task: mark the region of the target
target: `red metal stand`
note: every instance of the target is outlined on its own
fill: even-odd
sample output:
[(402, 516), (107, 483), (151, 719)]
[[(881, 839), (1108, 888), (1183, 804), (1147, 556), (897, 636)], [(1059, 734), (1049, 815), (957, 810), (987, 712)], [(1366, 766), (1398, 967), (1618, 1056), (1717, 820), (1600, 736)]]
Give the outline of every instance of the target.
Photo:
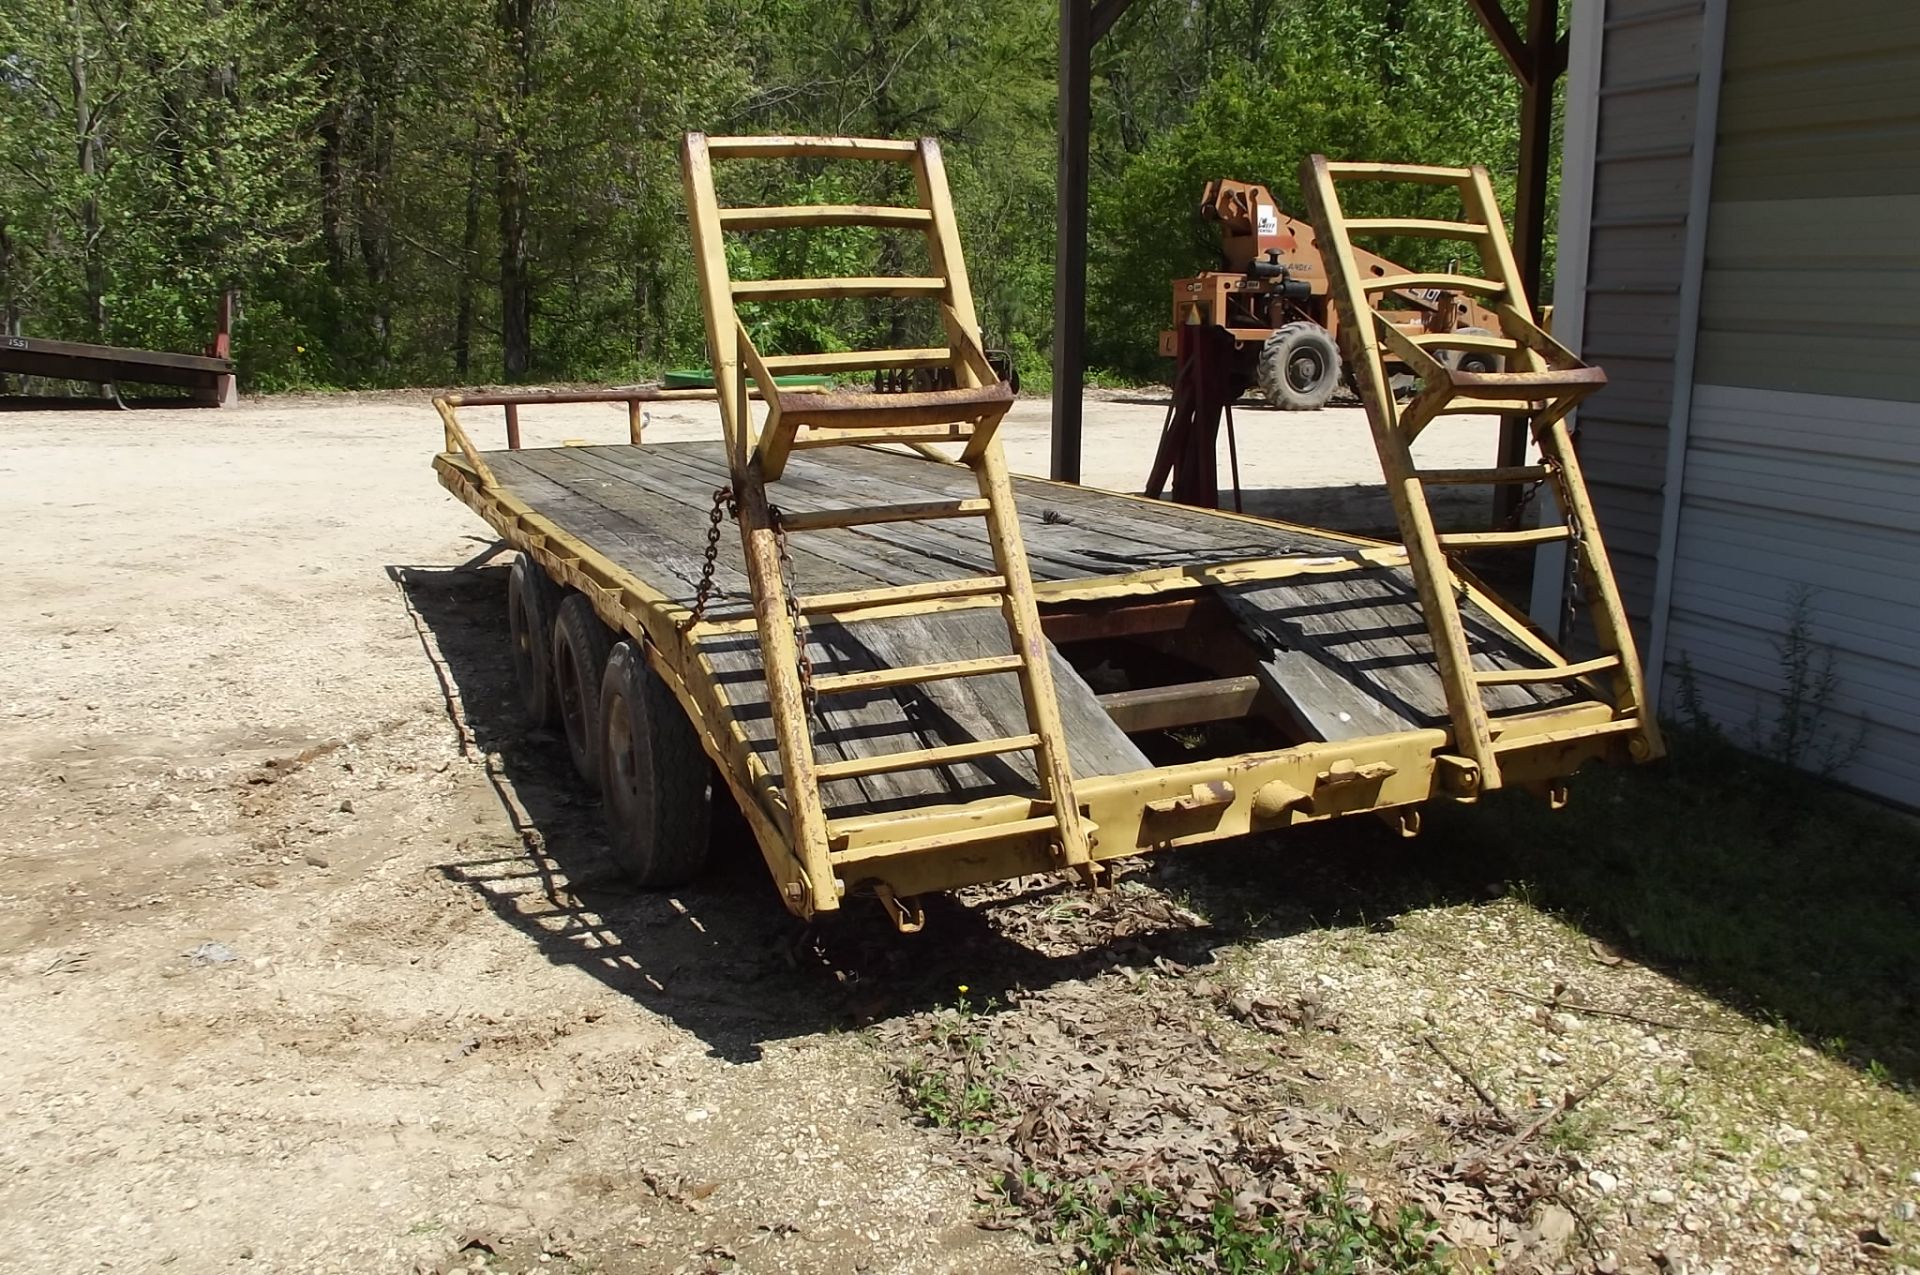
[(1218, 440), (1223, 420), (1227, 429), (1235, 510), (1241, 509), (1241, 494), (1231, 404), (1246, 389), (1235, 378), (1231, 337), (1219, 328), (1185, 324), (1178, 329), (1177, 369), (1172, 398), (1145, 494), (1160, 499), (1170, 477), (1174, 502), (1214, 509), (1219, 505)]

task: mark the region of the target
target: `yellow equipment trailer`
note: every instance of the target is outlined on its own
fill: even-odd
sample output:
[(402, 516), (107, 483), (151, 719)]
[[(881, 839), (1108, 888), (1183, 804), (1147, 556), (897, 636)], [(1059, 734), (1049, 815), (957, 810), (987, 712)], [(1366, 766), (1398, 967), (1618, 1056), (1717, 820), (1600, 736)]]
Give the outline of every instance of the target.
[[(1504, 349), (1525, 371), (1458, 373), (1396, 330), (1369, 322), (1368, 280), (1342, 275), (1335, 289), (1354, 348), (1407, 547), (1009, 474), (995, 431), (1013, 399), (984, 358), (939, 151), (935, 142), (824, 138), (712, 138), (691, 134), (682, 158), (722, 428), (714, 441), (588, 446), (479, 449), (459, 418), (460, 399), (438, 399), (447, 445), (434, 461), (440, 480), (518, 549), (508, 601), (522, 701), (536, 719), (560, 721), (583, 776), (601, 786), (614, 856), (643, 884), (672, 885), (695, 873), (705, 856), (708, 804), (723, 786), (743, 812), (787, 906), (801, 917), (836, 910), (849, 895), (876, 895), (905, 929), (918, 927), (917, 896), (978, 882), (1065, 870), (1095, 880), (1105, 860), (1354, 814), (1379, 813), (1411, 836), (1423, 804), (1522, 784), (1562, 801), (1564, 779), (1587, 760), (1648, 759), (1660, 749), (1606, 564), (1561, 423), (1567, 403), (1604, 379), (1540, 335), (1508, 269), (1494, 280), (1452, 279), (1502, 315)], [(1458, 549), (1542, 540), (1541, 529), (1437, 536), (1425, 511), (1425, 482), (1550, 482), (1576, 521), (1575, 539), (1604, 652), (1572, 664), (1447, 560)], [(1391, 393), (1373, 393), (1383, 343), (1427, 378), (1403, 419), (1499, 384), (1498, 411), (1529, 403), (1549, 445), (1538, 468), (1421, 474), (1410, 465)], [(924, 348), (778, 355), (759, 351), (735, 303), (873, 295), (915, 297), (938, 310), (944, 344)], [(911, 277), (740, 280), (729, 276), (724, 236), (763, 229), (849, 225), (924, 231), (929, 274)], [(795, 157), (907, 165), (918, 198), (900, 206), (720, 207), (712, 167), (730, 160)], [(776, 377), (892, 368), (950, 369), (951, 388), (907, 394), (783, 390)], [(1491, 205), (1474, 208), (1481, 239), (1506, 244)], [(1345, 227), (1335, 223), (1320, 239), (1350, 266)], [(1478, 190), (1479, 170), (1421, 170)]]

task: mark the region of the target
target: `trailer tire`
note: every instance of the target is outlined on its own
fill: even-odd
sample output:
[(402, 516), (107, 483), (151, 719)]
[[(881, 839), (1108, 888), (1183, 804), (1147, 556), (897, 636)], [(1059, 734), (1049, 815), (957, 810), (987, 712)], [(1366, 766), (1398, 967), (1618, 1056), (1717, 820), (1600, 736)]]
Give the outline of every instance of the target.
[(656, 888), (680, 885), (698, 875), (709, 859), (714, 773), (693, 727), (674, 696), (633, 641), (622, 640), (613, 647), (601, 685), (599, 702), (601, 783), (605, 819), (612, 858), (637, 885)]
[(606, 663), (616, 635), (599, 620), (586, 596), (571, 592), (560, 605), (551, 648), (557, 709), (574, 766), (586, 783), (597, 788), (600, 780), (600, 688)]
[(526, 553), (519, 553), (511, 565), (508, 583), (508, 623), (515, 680), (520, 704), (534, 728), (550, 728), (560, 721), (551, 655), (553, 626), (565, 592)]
[(1266, 337), (1257, 365), (1258, 382), (1269, 403), (1282, 410), (1305, 411), (1322, 409), (1341, 383), (1341, 357), (1330, 332), (1316, 323), (1300, 321), (1284, 325)]
[[(1476, 374), (1497, 373), (1505, 370), (1505, 356), (1493, 352), (1480, 350), (1455, 351), (1450, 364), (1453, 370)], [(1490, 336), (1494, 334), (1480, 327), (1465, 327), (1457, 330), (1459, 335)]]

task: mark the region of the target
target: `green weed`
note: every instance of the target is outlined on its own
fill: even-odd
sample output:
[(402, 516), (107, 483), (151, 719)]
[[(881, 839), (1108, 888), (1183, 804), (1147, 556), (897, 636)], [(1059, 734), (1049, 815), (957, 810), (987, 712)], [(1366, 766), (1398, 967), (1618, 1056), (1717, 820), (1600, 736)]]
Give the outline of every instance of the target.
[(1125, 1269), (1172, 1272), (1202, 1269), (1237, 1275), (1358, 1275), (1383, 1271), (1402, 1275), (1455, 1275), (1459, 1268), (1450, 1250), (1437, 1239), (1432, 1225), (1418, 1209), (1404, 1208), (1389, 1217), (1355, 1207), (1340, 1178), (1310, 1200), (1306, 1220), (1293, 1223), (1270, 1211), (1244, 1216), (1227, 1196), (1217, 1196), (1203, 1223), (1182, 1218), (1166, 1192), (1136, 1183), (1104, 1196), (1086, 1185), (1058, 1181), (1031, 1170), (1015, 1184), (1002, 1183), (1010, 1199), (1047, 1219), (1054, 1238), (1072, 1245), (1076, 1258), (1070, 1270), (1089, 1273)]

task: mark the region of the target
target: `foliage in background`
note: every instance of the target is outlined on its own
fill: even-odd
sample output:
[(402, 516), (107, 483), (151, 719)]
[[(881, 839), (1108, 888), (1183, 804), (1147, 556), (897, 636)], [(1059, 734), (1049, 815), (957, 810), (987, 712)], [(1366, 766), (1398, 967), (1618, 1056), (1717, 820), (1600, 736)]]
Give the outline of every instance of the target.
[[(16, 0), (0, 11), (0, 330), (181, 349), (203, 345), (223, 286), (242, 292), (236, 351), (251, 388), (533, 379), (629, 380), (668, 364), (701, 361), (703, 341), (686, 242), (675, 146), (683, 130), (933, 135), (943, 141), (986, 336), (1015, 353), (1030, 384), (1043, 387), (1052, 325), (1055, 0), (170, 0)], [(1516, 89), (1463, 0), (1139, 0), (1096, 52), (1090, 353), (1096, 369), (1134, 376), (1163, 372), (1152, 353), (1173, 278), (1212, 264), (1212, 237), (1195, 212), (1203, 182), (1221, 175), (1266, 181), (1297, 212), (1294, 172), (1305, 152), (1489, 164), (1510, 189)], [(883, 300), (762, 315), (772, 348), (828, 348), (925, 330), (929, 316)], [(885, 272), (911, 258), (910, 237), (854, 231), (811, 246), (741, 240), (735, 264), (753, 270), (825, 266)], [(849, 166), (752, 164), (734, 180), (743, 199), (801, 187), (813, 195), (884, 196)]]

